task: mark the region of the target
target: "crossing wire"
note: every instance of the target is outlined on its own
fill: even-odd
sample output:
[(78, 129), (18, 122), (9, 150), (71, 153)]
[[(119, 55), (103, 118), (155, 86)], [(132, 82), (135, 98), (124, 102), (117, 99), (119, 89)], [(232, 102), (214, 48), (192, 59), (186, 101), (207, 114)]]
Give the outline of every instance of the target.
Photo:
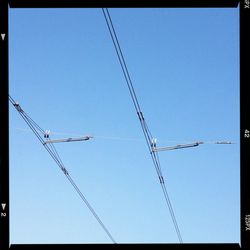
[(111, 234), (107, 228), (97, 214), (78, 187), (70, 175), (63, 163), (53, 143), (49, 145), (46, 142), (39, 133), (39, 132), (45, 134), (45, 131), (32, 119), (28, 116), (17, 102), (9, 95), (9, 100), (16, 109), (26, 123), (33, 132), (38, 139), (45, 148), (52, 158), (63, 172), (66, 177), (71, 184), (82, 200), (86, 205), (93, 215), (98, 222), (106, 233), (113, 243), (117, 243), (116, 242)]
[(169, 196), (167, 191), (161, 169), (160, 162), (157, 152), (153, 151), (152, 144), (151, 144), (153, 137), (150, 131), (143, 114), (136, 94), (126, 62), (114, 27), (111, 16), (109, 12), (108, 8), (101, 8), (109, 31), (120, 65), (129, 90), (130, 95), (140, 122), (141, 127), (152, 159), (154, 165), (161, 185), (165, 200), (166, 200), (174, 226), (180, 243), (183, 243), (182, 237), (179, 228)]

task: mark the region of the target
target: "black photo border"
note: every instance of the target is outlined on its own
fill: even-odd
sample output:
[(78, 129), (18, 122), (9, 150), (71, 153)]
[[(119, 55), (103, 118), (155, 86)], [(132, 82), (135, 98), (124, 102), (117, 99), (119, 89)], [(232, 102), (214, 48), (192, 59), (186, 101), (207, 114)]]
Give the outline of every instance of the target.
[[(0, 142), (1, 146), (0, 155), (0, 208), (1, 212), (0, 221), (0, 249), (4, 250), (11, 249), (16, 250), (23, 249), (27, 250), (32, 249), (68, 249), (72, 250), (99, 247), (108, 249), (113, 248), (125, 248), (133, 246), (142, 247), (145, 249), (154, 248), (185, 248), (190, 247), (194, 249), (208, 249), (216, 247), (231, 249), (250, 249), (249, 239), (250, 239), (249, 221), (250, 213), (250, 207), (249, 203), (250, 197), (247, 193), (250, 188), (250, 183), (248, 180), (248, 157), (250, 157), (250, 123), (247, 119), (249, 115), (250, 99), (248, 95), (250, 82), (248, 65), (250, 60), (249, 53), (250, 48), (249, 27), (250, 5), (249, 0), (155, 0), (146, 2), (141, 0), (0, 0), (0, 98), (0, 122), (1, 126), (0, 135)], [(129, 7), (160, 8), (158, 7), (171, 8), (236, 8), (240, 6), (240, 66), (240, 158), (240, 206), (241, 210), (240, 219), (240, 243), (230, 244), (231, 243), (211, 244), (194, 244), (130, 244), (10, 244), (9, 205), (9, 103), (8, 99), (9, 79), (9, 46), (8, 13), (10, 8), (100, 8), (105, 7), (109, 8), (116, 7)], [(3, 210), (2, 204), (6, 204)]]

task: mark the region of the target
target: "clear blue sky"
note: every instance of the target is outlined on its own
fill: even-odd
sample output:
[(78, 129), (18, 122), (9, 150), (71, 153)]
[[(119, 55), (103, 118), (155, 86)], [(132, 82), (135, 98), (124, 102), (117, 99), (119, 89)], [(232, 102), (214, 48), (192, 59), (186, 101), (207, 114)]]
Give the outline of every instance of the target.
[[(178, 243), (178, 239), (136, 115), (101, 9), (10, 9), (9, 29), (10, 33), (10, 94), (43, 129), (51, 129), (53, 138), (91, 134), (95, 138), (90, 141), (55, 145), (70, 174), (118, 243)], [(158, 140), (158, 146), (167, 146), (197, 141), (209, 142), (194, 148), (159, 153), (163, 173), (184, 243), (220, 243), (240, 241), (240, 206), (239, 175), (240, 169), (239, 138), (239, 9), (110, 9), (113, 20), (143, 112), (152, 133)], [(11, 243), (112, 243), (54, 162), (12, 106), (10, 106), (10, 153)], [(236, 143), (231, 145), (219, 145), (208, 143), (219, 140), (229, 140)]]

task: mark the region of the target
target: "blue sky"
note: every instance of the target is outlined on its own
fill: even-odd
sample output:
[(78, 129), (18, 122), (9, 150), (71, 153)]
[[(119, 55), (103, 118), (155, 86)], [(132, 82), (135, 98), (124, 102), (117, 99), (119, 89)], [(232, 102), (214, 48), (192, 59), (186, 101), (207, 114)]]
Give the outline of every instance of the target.
[[(43, 129), (50, 129), (53, 138), (91, 134), (95, 138), (89, 141), (55, 145), (66, 167), (79, 187), (118, 243), (179, 243), (173, 224), (133, 106), (101, 9), (10, 9), (9, 29), (10, 33), (9, 51), (10, 55), (10, 94)], [(239, 175), (240, 169), (239, 138), (239, 9), (222, 9), (153, 9), (132, 9), (109, 9), (111, 14), (142, 110), (149, 127), (159, 146), (167, 146), (198, 141), (208, 142), (198, 147), (159, 153), (163, 173), (184, 243), (220, 243), (240, 241), (240, 214)], [(11, 243), (112, 243), (54, 162), (15, 110), (10, 105), (10, 153)], [(231, 145), (217, 145), (209, 142), (228, 140), (236, 143)]]

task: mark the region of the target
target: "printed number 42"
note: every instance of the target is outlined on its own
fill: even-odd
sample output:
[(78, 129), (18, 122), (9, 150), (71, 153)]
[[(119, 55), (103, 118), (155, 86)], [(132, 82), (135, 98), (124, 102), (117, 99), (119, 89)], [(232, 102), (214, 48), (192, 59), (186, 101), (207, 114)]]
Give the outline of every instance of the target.
[(249, 138), (250, 136), (249, 130), (246, 129), (244, 135), (245, 138)]

